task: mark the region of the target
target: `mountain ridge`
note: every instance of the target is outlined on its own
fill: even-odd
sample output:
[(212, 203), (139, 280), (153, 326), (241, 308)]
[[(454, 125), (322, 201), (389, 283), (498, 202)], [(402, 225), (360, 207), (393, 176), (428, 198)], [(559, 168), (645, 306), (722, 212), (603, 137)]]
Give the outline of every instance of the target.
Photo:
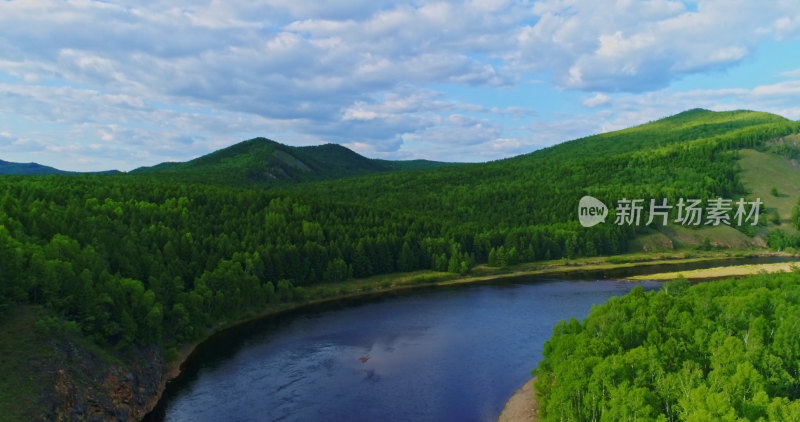
[(67, 174), (71, 172), (61, 170), (34, 162), (24, 163), (11, 162), (0, 159), (0, 175), (23, 174)]
[(185, 162), (165, 163), (135, 169), (129, 174), (160, 174), (188, 181), (240, 185), (266, 185), (287, 184), (310, 181), (334, 179), (375, 173), (415, 169), (427, 169), (458, 164), (423, 160), (396, 161), (367, 158), (341, 145), (329, 143), (321, 145), (296, 147), (286, 145), (264, 137), (258, 137), (237, 143), (233, 145)]
[[(784, 149), (781, 160), (800, 157), (800, 146), (779, 139), (800, 132), (800, 123), (773, 114), (743, 110), (721, 112), (693, 109), (682, 113), (626, 129), (581, 138), (510, 158), (479, 164), (472, 164), (411, 174), (382, 174), (350, 180), (347, 185), (323, 181), (296, 187), (301, 193), (306, 192), (313, 197), (328, 196), (340, 201), (367, 202), (393, 210), (424, 210), (472, 232), (479, 232), (499, 226), (501, 230), (526, 232), (526, 227), (556, 225), (564, 230), (593, 235), (601, 230), (630, 228), (628, 226), (614, 227), (613, 209), (606, 224), (583, 233), (575, 214), (579, 198), (589, 194), (610, 205), (623, 198), (666, 198), (673, 204), (681, 197), (711, 198), (716, 197), (738, 198), (755, 192), (743, 186), (739, 151), (752, 148), (773, 156), (779, 146)], [(732, 227), (695, 230), (674, 225), (645, 243), (693, 247), (702, 242), (704, 236), (721, 239), (716, 244), (736, 247), (763, 242), (752, 238), (753, 233), (764, 240), (767, 229), (776, 227), (770, 223), (767, 228), (736, 230)], [(653, 232), (654, 228), (641, 226), (626, 235), (629, 239)], [(549, 254), (534, 249), (527, 257), (544, 258)], [(775, 209), (765, 191), (757, 192), (768, 202), (767, 209)], [(588, 246), (582, 253), (594, 253), (594, 247)], [(643, 244), (638, 249), (653, 249), (653, 245)], [(562, 244), (557, 249), (573, 249)], [(542, 245), (538, 248), (551, 249), (555, 247)], [(789, 217), (785, 207), (781, 215)], [(390, 191), (380, 186), (393, 186)]]
[(115, 174), (122, 173), (117, 170), (112, 170), (92, 172), (78, 172), (62, 170), (49, 166), (33, 162), (25, 163), (11, 162), (0, 159), (0, 175), (53, 175), (57, 174), (66, 175), (95, 174), (99, 175), (104, 174)]
[[(332, 143), (310, 146), (289, 146), (264, 137), (252, 138), (184, 162), (164, 162), (151, 166), (142, 166), (126, 173), (131, 174), (159, 174), (184, 181), (245, 186), (253, 184), (266, 186), (283, 185), (301, 182), (320, 181), (402, 170), (425, 170), (463, 164), (485, 164), (501, 162), (510, 163), (532, 159), (536, 161), (543, 160), (572, 158), (590, 153), (596, 158), (618, 155), (629, 150), (645, 149), (653, 146), (666, 147), (686, 141), (696, 141), (699, 133), (717, 136), (733, 130), (765, 124), (790, 123), (789, 119), (774, 114), (744, 110), (717, 112), (699, 108), (694, 108), (668, 117), (623, 129), (574, 139), (530, 152), (486, 163), (454, 163), (424, 160), (388, 160), (367, 158), (341, 145)], [(116, 174), (120, 171), (82, 172), (67, 171), (36, 163), (16, 163), (0, 160), (0, 174)], [(640, 136), (655, 129), (673, 133), (668, 137), (656, 139), (650, 135)]]

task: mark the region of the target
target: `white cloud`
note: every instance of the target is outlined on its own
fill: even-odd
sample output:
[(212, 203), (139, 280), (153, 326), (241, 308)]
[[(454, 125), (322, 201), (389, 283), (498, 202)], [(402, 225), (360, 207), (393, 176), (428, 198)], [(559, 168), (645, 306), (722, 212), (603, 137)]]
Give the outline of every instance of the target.
[(518, 70), (552, 69), (556, 83), (568, 88), (604, 92), (617, 91), (642, 92), (662, 88), (685, 75), (723, 69), (737, 64), (752, 54), (760, 42), (768, 38), (778, 39), (795, 33), (795, 24), (786, 20), (786, 13), (798, 14), (798, 5), (789, 3), (709, 0), (699, 1), (697, 11), (687, 10), (682, 2), (666, 0), (638, 1), (599, 0), (590, 2), (578, 2), (562, 0), (541, 0), (532, 8), (539, 18), (537, 22), (521, 29), (517, 38), (520, 50), (508, 56)]
[(787, 78), (800, 78), (800, 68), (796, 69), (782, 72), (778, 75)]
[(582, 101), (582, 104), (587, 107), (592, 108), (603, 106), (609, 104), (611, 100), (609, 96), (605, 94), (601, 93), (597, 93), (597, 94), (591, 97), (587, 98)]
[[(386, 157), (415, 153), (431, 158), (490, 157), (561, 141), (666, 111), (718, 99), (716, 105), (741, 104), (795, 113), (786, 98), (798, 94), (795, 84), (762, 87), (747, 92), (709, 93), (709, 97), (669, 94), (662, 89), (683, 76), (729, 68), (747, 60), (764, 40), (788, 40), (800, 35), (800, 8), (790, 0), (768, 2), (701, 0), (693, 10), (678, 1), (573, 0), (507, 1), (413, 1), (325, 0), (305, 2), (227, 0), (167, 1), (15, 0), (0, 3), (0, 129), (10, 128), (23, 145), (41, 147), (42, 155), (61, 147), (65, 156), (50, 158), (98, 170), (113, 166), (125, 169), (169, 159), (185, 160), (251, 136), (264, 135), (288, 143), (342, 142)], [(557, 89), (585, 91), (588, 97), (574, 99), (576, 107), (598, 108), (594, 113), (557, 116), (549, 110), (533, 110), (513, 92), (526, 82), (551, 79)], [(452, 93), (463, 87), (491, 92), (486, 102)], [(647, 98), (675, 102), (666, 105), (638, 103)], [(13, 150), (0, 144), (0, 157)], [(602, 125), (596, 117), (611, 112)], [(796, 71), (783, 74), (790, 79), (798, 78)]]

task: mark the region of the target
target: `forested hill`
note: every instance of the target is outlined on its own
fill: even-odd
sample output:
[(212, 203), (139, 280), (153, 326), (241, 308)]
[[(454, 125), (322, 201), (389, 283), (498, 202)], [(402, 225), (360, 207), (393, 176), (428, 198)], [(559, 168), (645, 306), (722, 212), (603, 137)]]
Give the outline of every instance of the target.
[(600, 158), (626, 154), (639, 151), (646, 152), (654, 149), (674, 147), (683, 148), (688, 146), (675, 144), (685, 144), (700, 141), (709, 145), (728, 142), (737, 147), (754, 146), (761, 133), (771, 128), (778, 133), (782, 132), (784, 127), (791, 127), (794, 123), (783, 117), (768, 113), (742, 110), (726, 112), (715, 112), (703, 109), (692, 109), (664, 119), (625, 129), (578, 139), (560, 144), (528, 154), (512, 158), (512, 161), (523, 159), (543, 160), (585, 158)]
[[(286, 304), (337, 294), (348, 279), (420, 270), (467, 273), (477, 264), (504, 266), (539, 260), (615, 254), (630, 250), (645, 237), (664, 234), (653, 228), (614, 224), (613, 208), (606, 222), (586, 229), (577, 222), (577, 204), (582, 195), (592, 195), (611, 205), (620, 198), (725, 198), (754, 197), (756, 187), (747, 183), (744, 157), (783, 160), (788, 170), (773, 176), (759, 169), (758, 179), (766, 183), (788, 180), (800, 173), (786, 157), (799, 158), (797, 123), (767, 113), (691, 111), (634, 128), (584, 138), (507, 160), (421, 169), (437, 163), (389, 163), (367, 159), (336, 145), (291, 148), (263, 139), (250, 140), (186, 163), (164, 165), (132, 175), (2, 176), (0, 185), (0, 325), (27, 310), (38, 319), (33, 333), (28, 322), (17, 323), (26, 334), (2, 339), (9, 357), (0, 361), (0, 391), (14, 391), (0, 397), (0, 414), (25, 402), (24, 392), (43, 398), (56, 382), (54, 373), (40, 381), (24, 377), (29, 336), (80, 338), (117, 357), (153, 346), (174, 358), (180, 346), (204, 336), (211, 328)], [(776, 230), (789, 222), (762, 220), (759, 226), (731, 232), (746, 239), (767, 238), (774, 244), (800, 246), (800, 238)], [(53, 410), (76, 400), (72, 395), (59, 404), (49, 404), (41, 419), (59, 419)], [(264, 188), (272, 176), (307, 182)], [(716, 240), (725, 233), (713, 229), (685, 229)], [(67, 366), (76, 383), (81, 376), (75, 365)], [(312, 181), (321, 177), (357, 176), (341, 180)], [(666, 247), (695, 247), (677, 242)], [(773, 199), (762, 196), (768, 210)]]
[(120, 172), (115, 170), (96, 172), (74, 172), (61, 170), (48, 166), (33, 162), (27, 163), (19, 163), (0, 160), (0, 175), (39, 175), (62, 174), (117, 174)]
[[(546, 226), (564, 225), (566, 231), (575, 232), (578, 244), (606, 229), (593, 228), (584, 235), (577, 222), (577, 203), (583, 195), (593, 195), (609, 205), (622, 198), (667, 198), (672, 204), (680, 197), (703, 198), (748, 196), (751, 192), (742, 185), (739, 151), (743, 149), (775, 150), (783, 137), (800, 131), (800, 124), (772, 114), (748, 111), (714, 112), (703, 110), (691, 110), (677, 115), (629, 129), (587, 137), (509, 159), (482, 164), (473, 164), (421, 172), (384, 174), (350, 180), (347, 184), (325, 182), (296, 187), (295, 192), (353, 202), (366, 202), (387, 209), (424, 213), (471, 233), (498, 232), (502, 233), (527, 232)], [(595, 247), (578, 245), (579, 253), (592, 252)], [(539, 246), (534, 248), (539, 251), (547, 250)]]
[(0, 160), (0, 175), (15, 174), (65, 174), (67, 172), (51, 167), (32, 162), (30, 163), (17, 163)]
[(288, 146), (265, 138), (255, 138), (234, 145), (187, 162), (179, 163), (164, 163), (151, 167), (143, 167), (130, 172), (134, 174), (156, 174), (179, 181), (209, 183), (236, 186), (271, 186), (297, 182), (332, 179), (397, 170), (435, 168), (451, 164), (424, 160), (396, 161), (370, 159), (362, 156), (345, 147), (335, 144), (299, 147)]

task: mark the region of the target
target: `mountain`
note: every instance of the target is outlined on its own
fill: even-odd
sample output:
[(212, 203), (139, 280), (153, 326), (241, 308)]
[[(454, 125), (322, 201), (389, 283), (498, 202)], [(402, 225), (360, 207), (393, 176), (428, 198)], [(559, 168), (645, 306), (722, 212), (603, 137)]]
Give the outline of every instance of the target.
[(63, 174), (70, 174), (74, 175), (81, 174), (107, 175), (112, 174), (119, 174), (120, 172), (116, 170), (112, 170), (95, 172), (74, 172), (61, 170), (51, 167), (32, 162), (30, 163), (17, 163), (0, 160), (0, 175), (40, 175)]
[[(611, 232), (622, 231), (633, 249), (653, 250), (698, 246), (707, 236), (715, 246), (740, 248), (765, 245), (766, 232), (771, 228), (791, 228), (787, 221), (797, 197), (781, 201), (770, 193), (771, 186), (782, 186), (785, 193), (800, 180), (800, 171), (790, 160), (800, 158), (798, 143), (792, 140), (800, 130), (800, 124), (773, 114), (749, 111), (714, 112), (695, 108), (673, 116), (627, 129), (578, 139), (512, 158), (483, 164), (471, 164), (412, 173), (388, 173), (353, 179), (344, 184), (331, 181), (298, 186), (294, 189), (313, 197), (329, 197), (344, 201), (369, 203), (388, 209), (416, 213), (420, 210), (443, 221), (454, 231), (496, 233), (505, 237), (528, 237), (533, 230), (559, 232), (558, 245), (520, 243), (516, 249), (530, 248), (522, 260), (540, 259), (565, 253), (580, 255), (616, 250), (618, 246), (601, 241), (586, 243), (587, 237), (611, 236)], [(614, 204), (623, 198), (666, 199), (673, 205), (682, 197), (707, 199), (720, 197), (736, 200), (742, 197), (761, 197), (766, 204), (765, 212), (778, 213), (777, 224), (737, 229), (729, 226), (696, 228), (672, 224), (662, 227), (646, 227), (647, 214), (638, 227), (614, 225)], [(606, 224), (587, 230), (577, 224), (577, 203), (586, 194), (600, 199), (611, 208)], [(753, 166), (778, 163), (788, 171), (780, 173), (755, 170)], [(763, 215), (762, 224), (770, 216)]]
[(0, 175), (21, 175), (44, 174), (65, 174), (70, 173), (55, 168), (31, 162), (32, 163), (17, 163), (0, 160)]
[(366, 158), (342, 146), (335, 144), (299, 147), (288, 146), (265, 138), (253, 138), (187, 162), (177, 163), (164, 163), (151, 167), (144, 167), (133, 170), (132, 174), (151, 174), (156, 173), (182, 180), (244, 186), (255, 185), (271, 185), (332, 179), (399, 170), (420, 169), (429, 169), (451, 165), (447, 163), (423, 160), (393, 161)]

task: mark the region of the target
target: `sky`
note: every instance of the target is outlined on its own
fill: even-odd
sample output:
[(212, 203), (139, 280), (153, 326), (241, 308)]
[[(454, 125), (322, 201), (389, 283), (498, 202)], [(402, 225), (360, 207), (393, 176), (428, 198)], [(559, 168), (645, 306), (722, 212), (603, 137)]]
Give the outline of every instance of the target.
[(129, 170), (166, 161), (185, 161), (260, 135), (293, 146), (339, 143), (371, 158), (482, 162), (513, 156), (580, 137), (633, 126), (698, 107), (714, 110), (748, 109), (775, 113), (796, 121), (800, 115), (800, 1), (714, 0), (703, 1), (557, 0), (388, 1), (374, 0), (201, 0), (103, 1), (77, 0), (0, 0), (0, 159), (18, 162), (36, 162), (72, 171)]

